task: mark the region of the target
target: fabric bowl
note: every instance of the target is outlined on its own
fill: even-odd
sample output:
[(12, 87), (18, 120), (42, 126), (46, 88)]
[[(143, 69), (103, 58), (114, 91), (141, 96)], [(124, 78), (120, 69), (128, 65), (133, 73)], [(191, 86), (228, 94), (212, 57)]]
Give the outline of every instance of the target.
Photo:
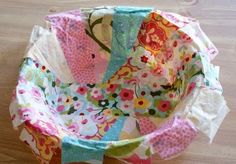
[(125, 7), (109, 7), (86, 8), (49, 15), (45, 19), (47, 27), (34, 26), (29, 45), (20, 68), (18, 81), (10, 107), (10, 112), (14, 128), (22, 127), (20, 139), (28, 145), (39, 160), (43, 163), (49, 163), (53, 156), (60, 154), (62, 163), (78, 162), (85, 161), (92, 163), (102, 162), (104, 156), (112, 157), (127, 163), (152, 163), (152, 159), (156, 156), (162, 159), (169, 159), (175, 157), (185, 150), (188, 146), (200, 132), (208, 136), (211, 142), (225, 116), (229, 110), (222, 95), (222, 90), (219, 80), (219, 67), (211, 64), (211, 60), (217, 55), (218, 51), (201, 29), (197, 20), (172, 13), (164, 12), (151, 8)]

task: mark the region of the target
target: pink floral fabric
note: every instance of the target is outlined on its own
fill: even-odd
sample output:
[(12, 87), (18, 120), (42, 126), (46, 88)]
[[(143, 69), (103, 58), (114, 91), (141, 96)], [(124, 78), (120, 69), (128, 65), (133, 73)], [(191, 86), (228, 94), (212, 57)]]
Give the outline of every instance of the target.
[(55, 31), (64, 53), (67, 63), (70, 68), (74, 78), (77, 82), (82, 83), (96, 83), (101, 82), (103, 73), (105, 72), (108, 62), (108, 61), (104, 56), (99, 50), (99, 47), (96, 42), (93, 41), (85, 32), (86, 27), (86, 23), (83, 19), (83, 15), (80, 10), (75, 10), (73, 11), (67, 12), (60, 14), (50, 15), (46, 17), (46, 20), (50, 22), (50, 25), (53, 31)]

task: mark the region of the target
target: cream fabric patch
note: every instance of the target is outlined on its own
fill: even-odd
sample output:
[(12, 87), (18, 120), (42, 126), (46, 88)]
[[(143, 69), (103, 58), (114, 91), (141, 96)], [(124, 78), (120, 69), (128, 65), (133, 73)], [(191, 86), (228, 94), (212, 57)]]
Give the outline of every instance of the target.
[(29, 57), (37, 61), (46, 67), (56, 75), (62, 82), (66, 82), (68, 83), (73, 82), (75, 81), (66, 62), (63, 52), (58, 41), (55, 33), (43, 28), (39, 26), (34, 26), (31, 36), (30, 40), (30, 44), (27, 52), (25, 56), (25, 57)]

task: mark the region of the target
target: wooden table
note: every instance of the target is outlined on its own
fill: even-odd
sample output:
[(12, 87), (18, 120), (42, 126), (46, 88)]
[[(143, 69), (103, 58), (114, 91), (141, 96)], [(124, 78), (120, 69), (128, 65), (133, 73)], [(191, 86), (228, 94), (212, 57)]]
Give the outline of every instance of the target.
[(163, 161), (155, 160), (154, 163), (173, 163), (177, 164), (184, 163), (210, 163), (215, 164), (236, 163), (236, 85), (236, 1), (232, 0), (199, 0), (191, 6), (180, 5), (180, 0), (147, 0), (146, 2), (141, 0), (94, 0), (60, 0), (56, 2), (48, 0), (0, 0), (0, 163), (11, 163), (18, 164), (23, 163), (32, 164), (37, 162), (31, 152), (24, 144), (19, 141), (17, 132), (12, 129), (8, 108), (11, 97), (11, 93), (16, 83), (19, 65), (22, 59), (33, 25), (38, 24), (43, 25), (43, 17), (51, 12), (68, 10), (83, 7), (88, 7), (106, 5), (126, 5), (149, 6), (153, 6), (163, 10), (176, 12), (194, 17), (200, 20), (202, 28), (218, 48), (220, 52), (214, 61), (214, 64), (221, 66), (221, 74), (220, 78), (224, 89), (224, 96), (227, 101), (231, 111), (224, 121), (212, 144), (208, 144), (207, 138), (200, 134), (191, 145), (182, 155), (177, 158), (167, 161)]

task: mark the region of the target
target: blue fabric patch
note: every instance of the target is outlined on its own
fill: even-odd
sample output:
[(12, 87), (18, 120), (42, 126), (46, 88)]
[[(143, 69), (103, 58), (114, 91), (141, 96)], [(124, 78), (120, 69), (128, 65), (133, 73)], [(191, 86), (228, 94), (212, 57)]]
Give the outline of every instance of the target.
[(92, 160), (97, 160), (102, 161), (105, 151), (106, 148), (107, 150), (107, 145), (105, 141), (87, 140), (83, 140), (70, 137), (64, 137), (62, 140), (62, 163), (77, 162)]
[(104, 141), (115, 141), (119, 140), (120, 131), (122, 130), (124, 122), (126, 118), (127, 117), (120, 117), (115, 123), (109, 130), (102, 138), (101, 140)]
[(112, 31), (112, 39), (111, 54), (110, 61), (108, 65), (107, 71), (104, 77), (103, 81), (106, 82), (122, 65), (126, 63), (128, 56), (131, 52), (131, 50), (137, 38), (138, 33), (142, 22), (143, 22), (143, 20), (152, 9), (152, 8), (127, 7), (123, 6), (125, 7), (117, 7), (115, 8), (115, 12), (113, 16)]

